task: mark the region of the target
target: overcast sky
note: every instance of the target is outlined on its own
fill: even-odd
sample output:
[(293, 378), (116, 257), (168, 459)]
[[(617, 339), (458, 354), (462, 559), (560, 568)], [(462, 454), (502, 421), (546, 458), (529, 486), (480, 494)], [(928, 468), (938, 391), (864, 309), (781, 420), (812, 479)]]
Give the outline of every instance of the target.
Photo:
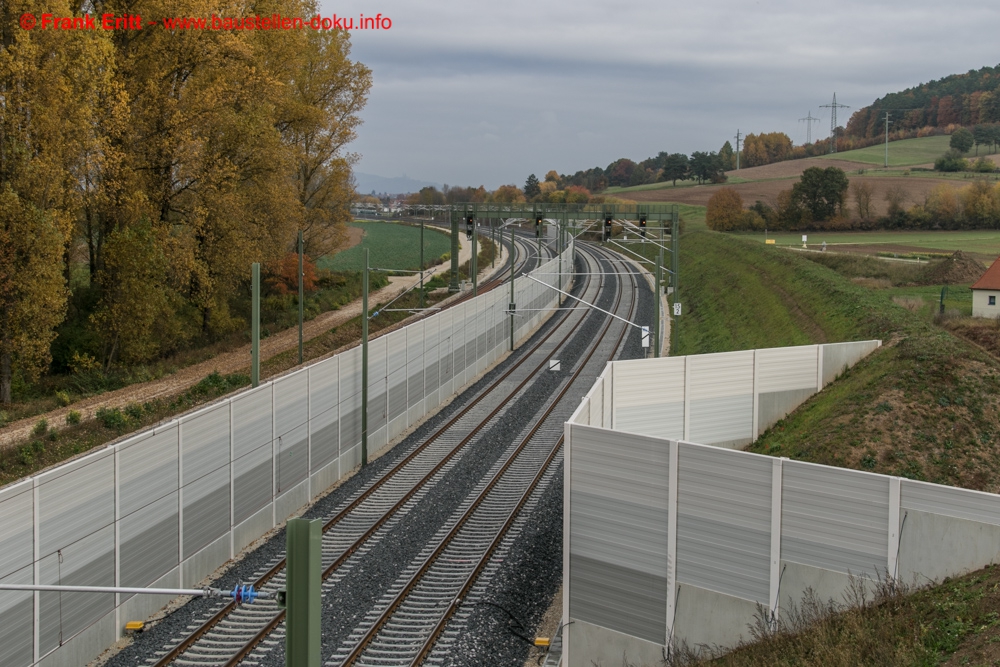
[(836, 91), (838, 102), (852, 106), (838, 112), (838, 125), (844, 125), (850, 113), (879, 97), (938, 77), (1000, 63), (995, 34), (1000, 34), (1000, 6), (996, 0), (969, 0), (953, 7), (938, 0), (895, 0), (890, 2), (751, 0), (639, 1), (628, 6), (587, 0), (416, 3), (411, 0), (353, 0), (347, 5), (321, 0), (325, 15), (388, 15), (393, 22), (390, 31), (354, 31), (352, 56), (372, 68), (374, 83), (353, 150), (362, 155), (356, 171), (459, 185), (495, 187), (554, 169), (562, 173), (608, 164), (621, 156), (639, 160), (659, 153), (717, 150), (737, 133), (783, 131), (798, 145), (806, 141), (806, 123), (797, 121), (809, 113), (823, 120), (813, 124), (813, 138), (829, 135), (830, 111), (822, 108)]

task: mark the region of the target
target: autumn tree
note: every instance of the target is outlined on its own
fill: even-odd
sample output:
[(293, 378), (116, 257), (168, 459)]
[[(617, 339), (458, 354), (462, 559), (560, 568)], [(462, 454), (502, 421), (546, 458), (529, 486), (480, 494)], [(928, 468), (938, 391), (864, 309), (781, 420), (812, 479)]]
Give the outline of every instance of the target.
[(800, 207), (808, 211), (814, 221), (822, 221), (830, 219), (842, 210), (849, 186), (849, 182), (845, 173), (842, 169), (831, 167), (824, 169), (817, 167), (810, 167), (803, 172), (798, 183), (794, 184), (792, 190), (792, 199)]
[(872, 214), (872, 200), (874, 189), (870, 182), (860, 180), (856, 180), (850, 186), (851, 192), (854, 198), (857, 214), (860, 219), (865, 220), (869, 219)]
[(490, 197), (488, 201), (499, 203), (521, 203), (525, 202), (525, 197), (523, 192), (513, 184), (500, 186)]
[(738, 191), (731, 187), (722, 187), (713, 194), (707, 202), (706, 217), (706, 222), (709, 228), (718, 231), (728, 231), (739, 228), (743, 214), (743, 204), (742, 199)]
[(55, 217), (20, 199), (7, 182), (0, 191), (0, 404), (9, 405), (12, 400), (12, 377), (15, 366), (27, 379), (34, 378), (47, 367), (50, 359), (50, 345), (55, 336), (54, 330), (64, 316), (68, 294), (62, 272), (62, 258), (67, 236), (65, 226), (59, 224)]

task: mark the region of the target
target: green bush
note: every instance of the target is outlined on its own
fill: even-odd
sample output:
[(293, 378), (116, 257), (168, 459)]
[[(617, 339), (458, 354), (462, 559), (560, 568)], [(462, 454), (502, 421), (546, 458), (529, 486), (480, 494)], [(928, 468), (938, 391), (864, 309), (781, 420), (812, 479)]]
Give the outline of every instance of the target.
[(75, 410), (70, 410), (66, 417), (66, 425), (75, 425), (80, 423), (81, 419), (81, 413)]
[(66, 391), (59, 390), (55, 392), (55, 395), (58, 405), (64, 407), (70, 405), (71, 401), (70, 397)]
[(105, 428), (114, 429), (122, 429), (129, 425), (129, 417), (118, 408), (99, 408), (96, 413), (96, 418)]
[(46, 419), (42, 418), (37, 422), (33, 428), (32, 433), (35, 436), (41, 436), (45, 434), (48, 430), (48, 423)]
[(125, 407), (124, 411), (127, 417), (135, 421), (139, 421), (143, 416), (145, 412), (143, 406), (135, 403), (130, 403)]

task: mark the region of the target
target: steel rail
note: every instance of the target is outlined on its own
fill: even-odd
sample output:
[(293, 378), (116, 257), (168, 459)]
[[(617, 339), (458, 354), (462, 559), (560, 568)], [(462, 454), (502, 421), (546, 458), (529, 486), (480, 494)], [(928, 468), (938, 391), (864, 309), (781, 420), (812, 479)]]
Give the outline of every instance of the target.
[[(417, 571), (374, 622), (342, 662), (341, 667), (353, 665), (428, 571), (486, 499), (525, 448), (572, 386), (577, 377), (584, 371), (603, 337), (614, 322), (613, 318), (609, 318), (604, 328), (574, 373), (527, 434), (493, 477)], [(504, 530), (494, 539), (486, 556), (490, 555), (514, 520), (510, 518), (505, 524)], [(620, 281), (616, 302), (612, 310), (617, 310), (625, 292), (624, 281)], [(475, 580), (489, 559), (484, 557), (475, 569), (471, 582)], [(627, 330), (624, 326), (612, 350), (617, 350)], [(440, 621), (433, 635), (434, 642), (446, 623)], [(629, 314), (631, 318), (637, 308), (638, 298), (632, 300)], [(414, 664), (418, 664), (420, 659), (430, 648), (426, 642)], [(456, 607), (453, 603), (445, 614), (448, 620)], [(559, 447), (560, 439), (547, 460), (551, 461)], [(635, 274), (628, 272), (634, 289), (636, 283)], [(519, 503), (518, 508), (524, 505)]]
[[(568, 318), (568, 313), (509, 368), (485, 388), (432, 435), (376, 480), (323, 526), (324, 534), (330, 530), (379, 489), (485, 398), (514, 372), (530, 359), (532, 354), (548, 341)], [(396, 512), (472, 439), (477, 431), (473, 430), (398, 502), (376, 522), (374, 526), (369, 530), (329, 567), (324, 570), (323, 579), (327, 578)], [(230, 602), (220, 609), (157, 661), (152, 667), (165, 667), (190, 648), (239, 607), (235, 602)], [(283, 610), (277, 614), (256, 634), (252, 640), (238, 650), (224, 665), (228, 667), (234, 667), (285, 618)], [(259, 590), (285, 568), (285, 562), (283, 558), (253, 583), (254, 588)], [(557, 346), (507, 396), (512, 396), (522, 389), (546, 363)], [(482, 422), (487, 422), (503, 408), (508, 399), (504, 399)], [(583, 320), (582, 317), (562, 339), (567, 340), (573, 335)]]

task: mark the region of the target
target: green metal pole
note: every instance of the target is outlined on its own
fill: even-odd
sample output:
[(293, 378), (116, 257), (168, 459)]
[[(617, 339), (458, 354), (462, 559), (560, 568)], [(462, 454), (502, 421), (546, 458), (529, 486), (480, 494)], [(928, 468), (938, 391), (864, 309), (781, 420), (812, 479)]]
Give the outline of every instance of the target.
[(299, 320), (298, 337), (298, 363), (303, 364), (303, 331), (304, 309), (304, 267), (303, 234), (301, 230), (298, 233), (298, 316)]
[(657, 254), (657, 259), (654, 283), (654, 344), (653, 346), (654, 358), (660, 358), (660, 342), (661, 338), (660, 323), (661, 318), (660, 314), (663, 254), (662, 247)]
[(362, 398), (361, 421), (361, 462), (362, 466), (367, 466), (368, 446), (368, 417), (367, 413), (368, 405), (368, 312), (369, 280), (369, 249), (365, 248), (364, 254), (363, 291), (362, 336)]
[(515, 313), (514, 315), (515, 308), (514, 261), (514, 227), (511, 225), (511, 245), (510, 254), (510, 283), (511, 287), (510, 302), (509, 306), (511, 311), (510, 318), (510, 351), (514, 351), (514, 347)]
[(294, 518), (288, 520), (286, 530), (286, 635), (285, 647), (287, 667), (321, 667), (321, 642), (322, 520), (310, 520)]
[(490, 233), (491, 243), (493, 243), (493, 251), (491, 261), (491, 268), (495, 267), (496, 258), (498, 253), (498, 249), (496, 241), (496, 227), (492, 218), (490, 218)]
[(420, 230), (420, 307), (422, 311), (425, 307), (425, 297), (423, 284), (424, 268), (424, 223), (421, 219)]
[(253, 387), (258, 387), (260, 378), (260, 264), (255, 262), (252, 266), (252, 354), (251, 382)]
[[(672, 276), (671, 280), (673, 289), (673, 303), (679, 303), (679, 223), (676, 205), (672, 211), (671, 240), (671, 268)], [(678, 317), (673, 317), (671, 326), (672, 352), (674, 355), (678, 354)]]
[(460, 291), (459, 280), (459, 228), (458, 219), (455, 214), (456, 213), (453, 208), (451, 211), (451, 282), (449, 286), (449, 293), (455, 293)]
[(474, 215), (473, 220), (471, 247), (470, 274), (471, 274), (473, 290), (473, 296), (477, 296), (478, 292), (478, 285), (477, 276), (478, 272), (477, 241), (477, 221)]

